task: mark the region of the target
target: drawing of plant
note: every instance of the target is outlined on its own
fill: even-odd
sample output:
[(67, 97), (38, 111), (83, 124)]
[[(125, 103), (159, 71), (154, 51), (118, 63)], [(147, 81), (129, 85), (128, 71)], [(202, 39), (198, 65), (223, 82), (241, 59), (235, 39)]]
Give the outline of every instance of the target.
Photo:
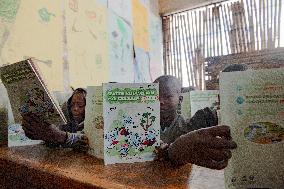
[(141, 123), (140, 121), (140, 126), (142, 126), (142, 128), (146, 131), (148, 131), (148, 128), (152, 126), (156, 119), (156, 118), (157, 117), (152, 115), (152, 117), (150, 112), (146, 112), (142, 114), (142, 118), (140, 119)]

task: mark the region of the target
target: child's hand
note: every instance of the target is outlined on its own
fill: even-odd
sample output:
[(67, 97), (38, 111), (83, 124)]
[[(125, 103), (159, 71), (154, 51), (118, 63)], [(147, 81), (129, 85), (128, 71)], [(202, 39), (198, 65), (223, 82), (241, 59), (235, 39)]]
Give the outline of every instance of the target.
[(212, 127), (198, 130), (183, 135), (170, 145), (168, 151), (169, 159), (176, 164), (180, 164), (191, 163), (201, 166), (213, 169), (222, 169), (226, 167), (231, 156), (231, 149), (235, 149), (237, 146), (235, 142), (231, 140), (230, 131), (229, 126), (216, 126)]
[(89, 147), (89, 141), (86, 135), (81, 135), (78, 141), (77, 141), (71, 146), (75, 151), (86, 152), (88, 151)]
[(66, 138), (66, 133), (60, 130), (54, 125), (52, 125), (33, 113), (25, 113), (27, 114), (22, 114), (22, 127), (24, 131), (26, 136), (31, 139), (40, 140), (47, 142), (59, 144), (63, 144), (65, 142)]

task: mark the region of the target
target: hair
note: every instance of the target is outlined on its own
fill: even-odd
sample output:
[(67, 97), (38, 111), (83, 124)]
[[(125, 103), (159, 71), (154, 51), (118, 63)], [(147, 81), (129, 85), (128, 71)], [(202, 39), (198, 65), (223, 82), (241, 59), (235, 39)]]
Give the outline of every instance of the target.
[(87, 91), (85, 89), (81, 88), (76, 88), (75, 91), (74, 89), (71, 97), (73, 97), (74, 94), (83, 94), (86, 99)]
[[(72, 99), (75, 94), (82, 94), (84, 97), (84, 101), (86, 106), (86, 99), (87, 91), (85, 89), (81, 88), (76, 88), (78, 89), (73, 90), (73, 92), (70, 98), (68, 99), (67, 104), (68, 112), (71, 113), (70, 108), (71, 110), (71, 103)], [(69, 115), (69, 116), (73, 118), (73, 115)]]
[(249, 67), (245, 64), (229, 64), (231, 65), (227, 65), (222, 71), (223, 72), (227, 72), (242, 71), (246, 71), (248, 68)]
[(173, 76), (169, 75), (164, 75), (159, 77), (153, 82), (155, 83), (159, 83), (160, 87), (160, 88), (166, 86), (164, 85), (168, 85), (172, 89), (176, 89), (178, 93), (181, 93), (181, 89), (182, 87), (181, 83), (179, 79)]
[(185, 93), (196, 90), (196, 87), (192, 86), (188, 86), (190, 87), (182, 87), (181, 89), (181, 93)]

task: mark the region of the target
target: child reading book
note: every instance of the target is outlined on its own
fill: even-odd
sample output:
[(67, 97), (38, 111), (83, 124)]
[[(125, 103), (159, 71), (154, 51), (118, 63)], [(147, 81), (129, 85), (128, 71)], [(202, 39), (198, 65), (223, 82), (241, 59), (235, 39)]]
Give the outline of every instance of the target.
[[(218, 124), (216, 115), (207, 108), (197, 111), (195, 115), (189, 120), (186, 122), (180, 114), (180, 106), (181, 98), (179, 98), (181, 87), (179, 80), (175, 77), (166, 75), (167, 76), (162, 76), (156, 79), (155, 82), (159, 82), (159, 86), (161, 113), (161, 140), (165, 143), (157, 150), (157, 159), (168, 159), (175, 164), (182, 165), (180, 164), (190, 163), (214, 169), (222, 169), (227, 166), (228, 160), (231, 156), (231, 151), (229, 150), (236, 148), (236, 144), (230, 138), (230, 130), (228, 126), (224, 126), (210, 127)], [(209, 127), (211, 128), (204, 128)]]
[(67, 104), (67, 110), (68, 120), (67, 124), (56, 126), (49, 123), (43, 120), (34, 115), (30, 114), (23, 114), (23, 120), (22, 125), (26, 135), (30, 138), (44, 141), (48, 143), (52, 143), (54, 144), (61, 145), (64, 147), (72, 147), (78, 150), (82, 151), (86, 151), (88, 147), (88, 141), (85, 135), (79, 132), (83, 130), (84, 126), (84, 122), (86, 99), (86, 92), (83, 88), (79, 88), (73, 91), (72, 96), (68, 99)]

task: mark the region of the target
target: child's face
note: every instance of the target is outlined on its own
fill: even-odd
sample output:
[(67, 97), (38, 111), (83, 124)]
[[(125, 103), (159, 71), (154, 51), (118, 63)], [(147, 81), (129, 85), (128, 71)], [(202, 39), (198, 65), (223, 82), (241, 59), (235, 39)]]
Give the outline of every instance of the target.
[(77, 93), (73, 95), (71, 102), (71, 112), (75, 121), (80, 122), (82, 122), (84, 120), (85, 110), (85, 99), (83, 95), (84, 94)]
[(175, 113), (176, 110), (178, 106), (179, 102), (179, 93), (177, 89), (171, 85), (163, 85), (165, 86), (160, 86), (160, 92), (159, 90), (160, 100), (160, 106), (161, 116), (166, 116), (169, 114)]

